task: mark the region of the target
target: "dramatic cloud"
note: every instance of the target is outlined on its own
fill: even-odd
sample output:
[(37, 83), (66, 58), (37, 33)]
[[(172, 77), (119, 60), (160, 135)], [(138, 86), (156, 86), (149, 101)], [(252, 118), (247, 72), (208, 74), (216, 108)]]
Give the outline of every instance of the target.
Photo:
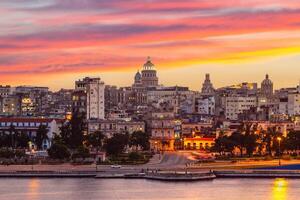
[(117, 72), (121, 70), (137, 69), (148, 55), (152, 56), (162, 69), (181, 68), (209, 63), (225, 63), (250, 62), (267, 58), (300, 53), (300, 0), (249, 0), (245, 1), (235, 0), (214, 1), (210, 0), (125, 0), (0, 0), (0, 11), (2, 15), (0, 21), (0, 76), (6, 80), (12, 79), (23, 74), (34, 75), (39, 74), (43, 78), (51, 74), (61, 74), (97, 72)]

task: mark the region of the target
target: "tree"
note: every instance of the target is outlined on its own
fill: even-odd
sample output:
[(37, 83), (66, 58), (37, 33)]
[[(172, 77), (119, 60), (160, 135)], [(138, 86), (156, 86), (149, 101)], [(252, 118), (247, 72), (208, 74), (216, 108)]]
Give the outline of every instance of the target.
[(149, 150), (150, 146), (150, 141), (149, 143), (150, 137), (150, 135), (149, 134), (142, 131), (137, 131), (133, 132), (130, 136), (129, 143), (130, 146), (135, 146), (136, 148), (141, 147), (143, 151), (144, 150)]
[(282, 137), (282, 133), (278, 132), (275, 126), (273, 127), (269, 127), (265, 133), (264, 140), (265, 138), (266, 147), (267, 151), (270, 156), (272, 156), (272, 152), (273, 150), (278, 151), (278, 143), (277, 139), (278, 137)]
[(220, 155), (225, 154), (225, 152), (230, 152), (232, 155), (232, 153), (234, 149), (234, 145), (233, 140), (232, 142), (228, 136), (222, 136), (218, 137), (215, 141), (215, 143), (213, 147), (212, 148), (213, 151), (219, 152)]
[(295, 151), (300, 150), (300, 131), (290, 131), (287, 135), (286, 140), (284, 142), (286, 149), (291, 151)]
[(256, 135), (253, 133), (248, 133), (250, 134), (246, 134), (245, 137), (245, 144), (246, 152), (249, 157), (252, 156), (253, 153), (258, 145), (257, 140), (258, 139), (257, 135)]
[(73, 159), (80, 158), (85, 159), (83, 158), (88, 158), (90, 156), (90, 152), (89, 149), (83, 146), (81, 146), (77, 148), (75, 153), (73, 153), (72, 158)]
[(85, 122), (82, 114), (75, 112), (72, 117), (70, 121), (71, 131), (71, 135), (70, 142), (69, 146), (74, 149), (75, 149), (83, 145), (84, 135)]
[(63, 124), (60, 128), (60, 135), (56, 134), (55, 135), (53, 139), (53, 142), (55, 142), (55, 141), (65, 145), (69, 147), (71, 143), (71, 139), (72, 135), (71, 130), (71, 126), (69, 122), (67, 122)]
[(10, 148), (1, 148), (0, 151), (0, 158), (13, 158), (15, 156), (14, 151)]
[(10, 141), (11, 143), (10, 136), (9, 135), (2, 132), (0, 134), (0, 148), (3, 147), (10, 147)]
[(78, 112), (74, 112), (70, 121), (64, 123), (60, 129), (61, 132), (60, 135), (61, 142), (67, 146), (69, 148), (74, 150), (83, 145), (84, 137), (85, 122), (83, 116), (83, 115)]
[(54, 143), (48, 150), (48, 154), (50, 158), (55, 159), (61, 159), (59, 160), (65, 159), (69, 159), (70, 157), (70, 152), (68, 150), (67, 146), (63, 144), (59, 143)]
[(86, 145), (90, 147), (95, 148), (97, 152), (102, 148), (104, 139), (105, 139), (105, 135), (99, 130), (93, 133), (86, 135), (85, 139), (86, 143)]
[(8, 131), (9, 131), (10, 139), (10, 147), (15, 148), (15, 136), (17, 132), (14, 125), (11, 125)]
[(30, 140), (29, 136), (25, 133), (23, 132), (21, 132), (21, 133), (17, 135), (16, 140), (16, 146), (19, 148), (27, 148), (28, 146), (28, 144)]
[(40, 125), (38, 128), (37, 133), (36, 131), (35, 144), (37, 145), (37, 149), (43, 149), (43, 142), (48, 139), (48, 131), (47, 126), (43, 125)]
[(245, 134), (244, 136), (241, 132), (237, 131), (233, 133), (232, 134), (230, 137), (230, 139), (233, 143), (235, 147), (239, 149), (240, 153), (240, 156), (243, 157), (243, 151), (245, 147)]
[(246, 152), (249, 157), (252, 156), (253, 153), (258, 145), (257, 139), (258, 141), (258, 136), (256, 134), (257, 129), (257, 125), (250, 123), (243, 125), (244, 139)]
[(128, 144), (129, 137), (128, 134), (122, 134), (118, 133), (116, 134), (115, 134), (110, 138), (107, 139), (106, 142), (105, 146), (106, 152), (110, 155), (116, 156), (124, 152), (125, 148)]

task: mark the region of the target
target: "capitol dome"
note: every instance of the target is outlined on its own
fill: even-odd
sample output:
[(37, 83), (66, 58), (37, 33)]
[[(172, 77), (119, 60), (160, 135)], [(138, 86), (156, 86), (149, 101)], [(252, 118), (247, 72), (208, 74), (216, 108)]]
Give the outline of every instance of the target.
[(147, 61), (143, 66), (143, 70), (154, 70), (155, 66), (154, 65), (151, 61), (151, 58), (149, 57), (148, 56)]

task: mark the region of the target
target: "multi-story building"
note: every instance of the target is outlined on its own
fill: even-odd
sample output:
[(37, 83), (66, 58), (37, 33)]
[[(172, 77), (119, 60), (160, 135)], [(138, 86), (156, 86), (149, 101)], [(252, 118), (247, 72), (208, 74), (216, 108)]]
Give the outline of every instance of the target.
[(185, 138), (183, 139), (184, 143), (184, 149), (189, 150), (210, 150), (210, 148), (214, 146), (215, 140), (215, 138), (211, 137), (212, 138), (206, 137), (192, 137), (188, 138)]
[(213, 125), (212, 123), (202, 122), (183, 122), (181, 125), (182, 136), (185, 137), (193, 137), (197, 135), (201, 134), (205, 132), (205, 130), (210, 129), (214, 126)]
[(225, 97), (226, 106), (225, 113), (226, 118), (232, 120), (237, 120), (239, 115), (245, 111), (249, 110), (254, 107), (257, 107), (257, 97), (255, 96), (228, 96), (230, 97)]
[(67, 115), (69, 115), (72, 111), (72, 98), (73, 90), (71, 89), (62, 89), (56, 92), (51, 92), (48, 96), (49, 108), (47, 111), (47, 115), (48, 115), (55, 118), (63, 118)]
[(75, 90), (72, 96), (73, 96), (73, 110), (76, 110), (80, 112), (84, 112), (86, 114), (86, 118), (89, 119), (104, 119), (105, 117), (105, 87), (104, 82), (102, 82), (100, 78), (95, 78), (86, 77), (82, 80), (79, 80), (75, 82)]
[(291, 116), (296, 115), (300, 115), (300, 94), (299, 92), (296, 92), (288, 94), (288, 114)]
[(12, 116), (21, 115), (21, 104), (19, 96), (13, 95), (9, 95), (11, 96), (1, 98), (0, 101), (0, 114), (4, 116)]
[(166, 111), (156, 111), (149, 113), (149, 117), (147, 123), (147, 130), (151, 135), (150, 143), (151, 149), (156, 150), (174, 150), (175, 134), (175, 129), (176, 121), (175, 117), (174, 112)]
[(104, 87), (104, 82), (100, 81), (100, 78), (95, 78), (90, 80), (87, 86), (87, 119), (104, 119), (105, 117), (105, 106), (104, 101), (105, 103), (104, 91), (105, 85)]
[(48, 132), (47, 134), (48, 138), (43, 141), (43, 149), (46, 149), (50, 147), (52, 143), (52, 140), (55, 134), (59, 134), (60, 132), (60, 128), (64, 122), (65, 121), (60, 119), (40, 118), (31, 118), (25, 117), (27, 118), (15, 117), (4, 117), (0, 118), (0, 132), (7, 134), (11, 134), (10, 133), (12, 127), (18, 132), (26, 133), (33, 142), (36, 135), (36, 133), (38, 129), (41, 125), (43, 125), (47, 127)]
[(4, 86), (0, 85), (0, 97), (3, 97), (1, 98), (6, 97), (7, 97), (11, 94), (12, 90), (11, 86), (8, 85)]
[(215, 97), (213, 96), (200, 96), (195, 99), (195, 112), (199, 114), (208, 115), (215, 115), (215, 106), (216, 108), (215, 101)]
[(268, 131), (268, 129), (273, 128), (275, 128), (276, 131), (283, 134), (283, 136), (285, 136), (286, 137), (288, 132), (295, 129), (295, 124), (292, 122), (287, 121), (285, 122), (279, 122), (261, 121), (251, 121), (251, 123), (256, 125), (258, 130), (262, 131), (260, 130)]
[(131, 134), (134, 132), (140, 131), (145, 132), (145, 123), (141, 121), (133, 121), (115, 120), (89, 120), (88, 123), (88, 132), (91, 133), (92, 133), (96, 131), (100, 131), (106, 135), (106, 137), (112, 137), (114, 134), (119, 133), (127, 133)]

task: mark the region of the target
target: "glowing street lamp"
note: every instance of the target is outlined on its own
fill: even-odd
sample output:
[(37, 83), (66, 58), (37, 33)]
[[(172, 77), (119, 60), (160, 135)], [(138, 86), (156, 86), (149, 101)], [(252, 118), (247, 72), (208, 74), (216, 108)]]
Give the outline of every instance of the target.
[(281, 137), (277, 137), (278, 142), (279, 146), (279, 166), (281, 166), (281, 142), (282, 138)]

